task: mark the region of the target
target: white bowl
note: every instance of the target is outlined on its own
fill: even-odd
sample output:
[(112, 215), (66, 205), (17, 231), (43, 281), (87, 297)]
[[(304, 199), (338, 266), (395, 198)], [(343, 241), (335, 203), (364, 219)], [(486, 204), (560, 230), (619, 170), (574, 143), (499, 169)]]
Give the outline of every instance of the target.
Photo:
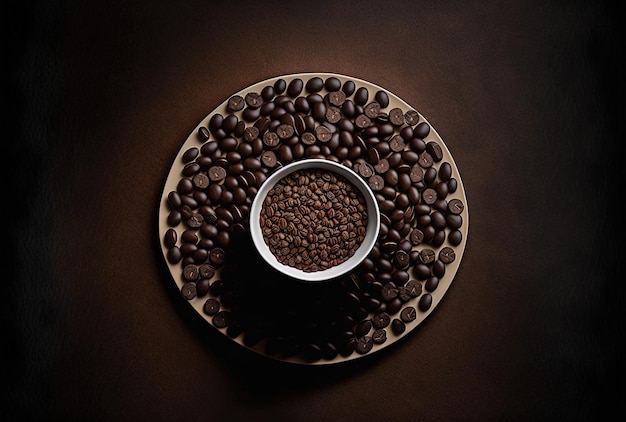
[[(372, 249), (378, 237), (380, 226), (380, 220), (379, 207), (372, 191), (366, 182), (361, 177), (348, 167), (330, 160), (320, 159), (305, 159), (288, 164), (270, 175), (257, 192), (250, 209), (250, 231), (254, 245), (265, 261), (277, 270), (286, 275), (299, 280), (313, 282), (324, 281), (336, 278), (352, 270), (366, 258)], [(310, 168), (317, 168), (331, 171), (343, 177), (355, 186), (364, 195), (368, 217), (365, 238), (354, 254), (342, 263), (319, 271), (306, 271), (281, 263), (271, 251), (264, 240), (260, 225), (260, 215), (263, 204), (270, 189), (279, 181), (295, 171)]]

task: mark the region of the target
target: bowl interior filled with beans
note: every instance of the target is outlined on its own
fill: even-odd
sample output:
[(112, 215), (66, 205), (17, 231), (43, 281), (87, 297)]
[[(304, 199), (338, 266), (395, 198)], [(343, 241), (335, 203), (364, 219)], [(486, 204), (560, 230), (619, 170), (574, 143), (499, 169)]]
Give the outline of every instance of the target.
[(281, 273), (302, 281), (317, 282), (332, 280), (352, 270), (368, 256), (376, 242), (380, 227), (380, 217), (378, 204), (372, 191), (365, 181), (351, 169), (339, 163), (324, 159), (306, 159), (290, 163), (274, 172), (259, 189), (250, 209), (250, 232), (255, 247), (266, 262)]

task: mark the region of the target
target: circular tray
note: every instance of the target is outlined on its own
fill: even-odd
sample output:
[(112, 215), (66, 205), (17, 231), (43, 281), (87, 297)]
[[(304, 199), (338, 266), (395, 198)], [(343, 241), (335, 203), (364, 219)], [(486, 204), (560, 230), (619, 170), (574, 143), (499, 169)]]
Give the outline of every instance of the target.
[[(206, 322), (234, 342), (268, 358), (305, 365), (334, 364), (368, 356), (387, 347), (409, 334), (433, 312), (450, 286), (459, 267), (467, 241), (469, 218), (464, 187), (456, 163), (439, 134), (417, 110), (386, 89), (361, 79), (333, 73), (298, 73), (271, 78), (254, 84), (230, 96), (198, 123), (181, 147), (168, 173), (158, 209), (158, 234), (163, 257), (182, 296)], [(350, 274), (328, 282), (302, 283), (276, 273), (257, 253), (248, 232), (248, 209), (260, 184), (280, 166), (306, 158), (326, 158), (349, 166), (365, 179), (378, 198), (383, 226), (373, 253)], [(264, 133), (281, 131), (278, 125), (289, 124), (295, 130), (282, 133), (263, 143)], [(320, 136), (311, 138), (319, 125), (331, 129)], [(212, 165), (226, 169), (226, 173), (210, 175)], [(274, 153), (273, 159), (260, 160), (269, 150)]]

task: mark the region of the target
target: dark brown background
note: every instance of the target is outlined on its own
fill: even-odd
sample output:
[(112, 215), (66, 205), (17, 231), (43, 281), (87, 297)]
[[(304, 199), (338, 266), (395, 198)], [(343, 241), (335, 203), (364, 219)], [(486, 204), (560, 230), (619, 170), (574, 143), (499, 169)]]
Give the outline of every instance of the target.
[[(6, 382), (3, 416), (111, 420), (509, 420), (547, 419), (588, 420), (598, 411), (624, 412), (624, 278), (621, 270), (623, 221), (615, 202), (623, 197), (624, 87), (624, 20), (616, 2), (577, 1), (573, 2), (515, 1), (504, 2), (334, 1), (311, 2), (165, 1), (118, 2), (90, 1), (20, 2), (11, 14), (4, 10), (7, 121), (9, 152), (5, 158), (4, 227), (6, 279), (2, 283), (2, 380)], [(471, 223), (467, 249), (453, 285), (429, 320), (402, 342), (378, 355), (339, 367), (312, 368), (283, 365), (251, 355), (205, 326), (179, 299), (157, 249), (156, 212), (164, 179), (180, 146), (199, 121), (229, 95), (258, 81), (283, 74), (314, 71), (333, 72), (369, 80), (397, 94), (421, 111), (443, 137), (458, 164), (468, 196)]]

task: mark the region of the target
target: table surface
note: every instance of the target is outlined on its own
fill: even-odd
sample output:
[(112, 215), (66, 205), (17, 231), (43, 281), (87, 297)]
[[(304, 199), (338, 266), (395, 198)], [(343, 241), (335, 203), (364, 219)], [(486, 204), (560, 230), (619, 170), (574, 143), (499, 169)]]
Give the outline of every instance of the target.
[[(11, 270), (2, 285), (3, 343), (6, 415), (17, 418), (131, 420), (524, 420), (549, 419), (588, 420), (601, 411), (624, 413), (624, 286), (620, 269), (623, 226), (616, 199), (623, 195), (624, 49), (623, 14), (603, 2), (580, 1), (570, 5), (535, 1), (429, 3), (409, 1), (319, 2), (107, 2), (45, 1), (18, 10), (8, 23), (10, 64), (5, 86), (10, 104), (6, 121), (11, 131), (7, 158), (5, 264)], [(460, 170), (468, 198), (471, 226), (463, 261), (451, 287), (429, 319), (402, 341), (376, 355), (334, 367), (290, 366), (256, 356), (215, 332), (180, 300), (157, 246), (156, 213), (165, 177), (181, 145), (195, 126), (229, 95), (265, 78), (299, 72), (330, 72), (353, 76), (383, 86), (417, 108), (442, 135)]]

